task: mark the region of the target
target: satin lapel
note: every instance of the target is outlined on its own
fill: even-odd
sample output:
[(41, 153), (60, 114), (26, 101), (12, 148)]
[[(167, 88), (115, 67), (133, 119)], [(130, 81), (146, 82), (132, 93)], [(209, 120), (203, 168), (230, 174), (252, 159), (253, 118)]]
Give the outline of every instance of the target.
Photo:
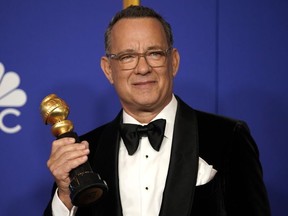
[(107, 196), (107, 201), (109, 202), (106, 207), (110, 213), (109, 215), (122, 216), (122, 210), (119, 191), (119, 183), (118, 178), (119, 180), (118, 169), (118, 155), (120, 139), (119, 129), (119, 125), (122, 118), (122, 111), (113, 122), (110, 123), (102, 132), (100, 140), (98, 140), (99, 144), (96, 151), (100, 153), (95, 155), (95, 163), (99, 168), (99, 172), (102, 177), (107, 183), (109, 190)]
[(198, 169), (198, 136), (196, 116), (195, 111), (178, 98), (178, 105), (175, 122), (171, 156), (168, 174), (166, 182), (160, 214), (160, 216), (173, 216), (177, 215), (186, 216), (190, 215), (192, 206)]

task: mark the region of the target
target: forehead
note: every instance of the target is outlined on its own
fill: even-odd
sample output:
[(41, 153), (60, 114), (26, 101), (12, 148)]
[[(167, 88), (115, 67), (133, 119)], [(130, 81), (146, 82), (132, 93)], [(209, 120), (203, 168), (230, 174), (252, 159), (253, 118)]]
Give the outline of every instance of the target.
[(161, 48), (167, 48), (167, 41), (164, 29), (161, 23), (157, 19), (153, 18), (123, 18), (116, 23), (113, 27), (111, 31), (111, 49), (114, 51), (119, 51), (127, 49), (140, 50), (144, 50), (150, 47), (157, 46)]

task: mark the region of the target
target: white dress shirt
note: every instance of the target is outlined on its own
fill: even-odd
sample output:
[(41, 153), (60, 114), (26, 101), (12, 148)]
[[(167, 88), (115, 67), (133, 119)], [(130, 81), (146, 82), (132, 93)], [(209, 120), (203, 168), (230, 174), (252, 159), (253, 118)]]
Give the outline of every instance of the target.
[[(174, 125), (177, 106), (177, 101), (173, 94), (171, 102), (152, 120), (161, 119), (166, 119), (166, 124), (164, 136), (159, 152), (158, 152), (152, 148), (147, 137), (142, 137), (140, 140), (138, 149), (133, 155), (129, 155), (122, 138), (120, 142), (118, 167), (119, 169), (119, 185), (121, 204), (122, 204), (123, 216), (158, 216), (161, 206), (163, 193), (166, 181), (170, 158)], [(217, 172), (212, 165), (207, 164), (203, 159), (199, 157), (199, 165), (196, 185), (201, 185), (210, 181)], [(56, 190), (52, 203), (52, 211), (54, 216), (74, 216), (78, 208), (74, 206), (70, 212), (61, 201), (58, 197)], [(123, 111), (123, 123), (127, 123), (140, 124), (140, 123)]]
[[(166, 125), (163, 140), (159, 152), (153, 149), (149, 142), (148, 137), (142, 137), (139, 142), (139, 146), (136, 152), (130, 157), (122, 139), (120, 143), (119, 156), (119, 181), (120, 195), (123, 213), (124, 216), (157, 216), (159, 213), (162, 201), (162, 197), (166, 181), (171, 151), (173, 131), (177, 105), (177, 101), (174, 96), (171, 102), (151, 121), (158, 119), (166, 119)], [(141, 124), (140, 123), (123, 111), (123, 123)]]

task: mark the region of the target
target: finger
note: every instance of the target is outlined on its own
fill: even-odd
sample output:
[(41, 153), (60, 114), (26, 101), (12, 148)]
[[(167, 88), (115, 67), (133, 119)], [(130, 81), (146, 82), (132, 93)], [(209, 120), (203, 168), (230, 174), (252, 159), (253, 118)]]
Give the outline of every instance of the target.
[[(82, 156), (80, 155), (82, 154), (86, 154), (87, 151), (84, 150), (88, 149), (87, 145), (88, 144), (84, 142), (84, 143), (75, 144), (73, 143), (61, 143), (61, 145), (58, 144), (60, 143), (56, 143), (56, 145), (52, 151), (51, 152), (50, 159), (55, 160), (59, 160), (57, 159), (61, 158), (66, 155), (71, 153), (70, 158), (71, 160), (73, 156), (76, 157)], [(77, 154), (76, 155), (72, 154), (73, 152)]]
[(67, 160), (62, 163), (57, 163), (51, 164), (51, 166), (49, 168), (53, 176), (58, 180), (64, 181), (68, 181), (67, 179), (69, 176), (69, 172), (73, 169), (84, 163), (88, 160), (88, 158), (87, 156), (83, 156), (72, 160)]
[[(48, 166), (50, 170), (54, 167), (62, 166), (65, 163), (70, 162), (78, 158), (84, 157), (88, 155), (90, 151), (88, 150), (90, 149), (86, 148), (85, 144), (82, 144), (78, 146), (78, 144), (71, 144), (73, 145), (59, 147), (59, 151), (51, 155), (47, 163)], [(80, 161), (81, 163), (81, 158)]]
[(85, 140), (80, 143), (83, 144), (87, 147), (86, 148), (90, 149), (89, 148), (89, 143)]
[(73, 169), (77, 167), (87, 161), (88, 159), (87, 155), (89, 154), (89, 144), (87, 141), (83, 141), (80, 143), (75, 144), (73, 139), (65, 138), (63, 139), (54, 141), (53, 144), (54, 149), (52, 151), (49, 160), (47, 161), (47, 165), (53, 176), (59, 181), (65, 181), (65, 182), (69, 181), (69, 172)]
[(75, 143), (75, 139), (71, 137), (65, 137), (67, 138), (63, 138), (56, 140), (55, 139), (52, 143), (51, 155), (52, 154), (57, 151), (58, 151), (58, 148), (65, 145), (69, 145)]

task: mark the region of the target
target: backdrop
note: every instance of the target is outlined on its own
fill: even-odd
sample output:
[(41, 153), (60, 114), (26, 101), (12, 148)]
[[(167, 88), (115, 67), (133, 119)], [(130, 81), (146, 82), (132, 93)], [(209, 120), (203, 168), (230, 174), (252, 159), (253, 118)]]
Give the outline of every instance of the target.
[[(113, 89), (104, 76), (99, 65), (100, 57), (104, 54), (103, 35), (106, 27), (114, 13), (122, 8), (122, 0), (107, 0), (103, 1), (87, 0), (51, 0), (47, 1), (31, 0), (0, 0), (0, 157), (0, 214), (4, 216), (26, 215), (33, 216), (40, 216), (50, 197), (50, 192), (53, 180), (46, 166), (46, 162), (50, 153), (51, 143), (54, 138), (50, 132), (50, 126), (44, 125), (39, 110), (40, 101), (49, 93), (55, 93), (66, 100), (71, 109), (70, 119), (74, 122), (76, 131), (81, 134), (113, 119), (121, 107)], [(248, 123), (259, 148), (266, 183), (274, 216), (287, 216), (288, 189), (287, 185), (288, 171), (287, 165), (288, 79), (288, 0), (179, 0), (175, 1), (159, 0), (142, 0), (142, 5), (151, 6), (163, 15), (172, 25), (175, 36), (175, 45), (181, 53), (181, 63), (180, 70), (176, 78), (175, 92), (194, 108), (244, 120)]]

